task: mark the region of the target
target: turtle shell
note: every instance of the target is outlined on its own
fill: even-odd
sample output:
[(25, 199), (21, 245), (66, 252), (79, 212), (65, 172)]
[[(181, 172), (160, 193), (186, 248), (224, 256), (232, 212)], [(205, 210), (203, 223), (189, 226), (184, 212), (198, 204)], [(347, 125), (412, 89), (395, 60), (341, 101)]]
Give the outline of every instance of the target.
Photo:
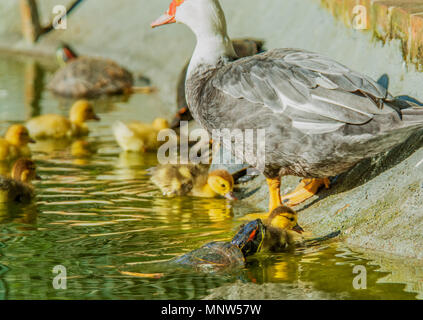
[(243, 267), (245, 262), (245, 258), (240, 248), (228, 242), (210, 242), (198, 249), (192, 251), (174, 260), (174, 262), (181, 265), (185, 265), (193, 267), (198, 270), (206, 272), (224, 270), (229, 268), (234, 269)]
[(47, 87), (56, 94), (71, 98), (93, 98), (105, 95), (112, 95), (126, 93), (133, 85), (134, 81), (131, 73), (114, 62), (110, 60), (100, 58), (80, 57), (66, 64), (66, 66), (57, 71)]
[(245, 264), (245, 257), (249, 256), (258, 252), (261, 248), (265, 233), (265, 227), (260, 219), (256, 219), (241, 227), (239, 231), (234, 237), (231, 242), (210, 242), (201, 247), (173, 260), (174, 263), (193, 267), (198, 270), (208, 272), (242, 268)]

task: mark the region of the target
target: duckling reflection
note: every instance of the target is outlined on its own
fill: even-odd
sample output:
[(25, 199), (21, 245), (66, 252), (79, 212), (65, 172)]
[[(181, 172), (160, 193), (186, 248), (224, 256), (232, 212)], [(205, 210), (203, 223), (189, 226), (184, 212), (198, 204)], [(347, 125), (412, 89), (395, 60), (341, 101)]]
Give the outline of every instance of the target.
[(89, 159), (96, 153), (96, 149), (94, 148), (93, 144), (85, 140), (80, 139), (75, 141), (71, 144), (70, 150), (71, 154), (74, 159), (74, 164), (79, 165), (85, 165), (89, 163)]
[(35, 163), (28, 159), (18, 159), (15, 163), (12, 169), (11, 178), (5, 177), (0, 177), (0, 203), (27, 203), (31, 202), (35, 195), (33, 186), (31, 184), (31, 180), (39, 179), (36, 173)]
[(16, 228), (21, 231), (31, 230), (35, 230), (38, 216), (38, 212), (36, 204), (31, 204), (23, 206), (19, 205), (11, 205), (0, 203), (0, 225), (11, 224), (15, 224), (19, 225)]
[(225, 221), (232, 221), (233, 215), (233, 208), (228, 202), (223, 199), (200, 199), (193, 198), (189, 200), (186, 198), (181, 197), (167, 198), (154, 197), (152, 207), (155, 213), (157, 219), (161, 220), (165, 223), (170, 224), (181, 224), (181, 230), (192, 230), (193, 224), (201, 222), (207, 223), (210, 228), (215, 227), (221, 230), (222, 226), (221, 223)]
[(95, 113), (92, 104), (86, 100), (79, 100), (70, 108), (69, 119), (60, 115), (50, 114), (42, 115), (29, 120), (26, 125), (32, 137), (38, 140), (45, 139), (66, 139), (89, 135), (89, 129), (85, 122), (92, 120), (99, 121), (100, 119)]
[(119, 154), (119, 158), (116, 160), (115, 169), (115, 175), (121, 179), (136, 179), (145, 178), (148, 172), (143, 168), (152, 166), (157, 163), (157, 158), (156, 154), (152, 153), (147, 153), (143, 154), (131, 152), (124, 152), (124, 151)]

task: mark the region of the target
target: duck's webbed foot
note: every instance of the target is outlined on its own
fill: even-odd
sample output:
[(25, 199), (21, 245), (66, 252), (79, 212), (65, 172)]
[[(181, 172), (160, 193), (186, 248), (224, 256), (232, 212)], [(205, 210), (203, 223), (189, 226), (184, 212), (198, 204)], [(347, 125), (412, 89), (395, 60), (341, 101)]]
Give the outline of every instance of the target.
[(282, 197), (282, 202), (284, 205), (293, 206), (297, 205), (305, 201), (315, 195), (323, 185), (327, 190), (330, 186), (330, 182), (328, 178), (312, 178), (310, 179), (303, 179), (294, 191)]

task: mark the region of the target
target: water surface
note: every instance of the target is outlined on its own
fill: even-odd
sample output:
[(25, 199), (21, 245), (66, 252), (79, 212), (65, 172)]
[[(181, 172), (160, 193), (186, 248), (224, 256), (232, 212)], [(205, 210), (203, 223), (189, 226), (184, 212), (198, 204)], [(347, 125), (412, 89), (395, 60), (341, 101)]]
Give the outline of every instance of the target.
[[(122, 153), (112, 137), (111, 126), (116, 119), (152, 121), (156, 116), (169, 116), (170, 107), (163, 105), (155, 95), (135, 95), (126, 100), (118, 99), (95, 101), (95, 107), (103, 121), (90, 124), (91, 134), (86, 140), (94, 152), (88, 156), (72, 155), (72, 146), (62, 143), (37, 143), (34, 147), (34, 158), (43, 181), (36, 183), (37, 198), (34, 204), (27, 206), (0, 206), (0, 299), (160, 299), (251, 298), (251, 287), (257, 292), (252, 298), (341, 299), (413, 299), (421, 297), (423, 268), (359, 253), (355, 253), (338, 243), (325, 244), (284, 254), (268, 255), (261, 254), (250, 259), (244, 269), (236, 273), (202, 274), (189, 269), (179, 269), (167, 264), (169, 259), (199, 247), (209, 241), (230, 239), (241, 223), (237, 217), (255, 211), (241, 203), (232, 204), (223, 199), (163, 198), (160, 193), (149, 181), (147, 169), (158, 164), (155, 154), (140, 156)], [(32, 59), (0, 54), (0, 134), (11, 124), (24, 121), (35, 115), (53, 112), (66, 115), (72, 102), (54, 97), (44, 87), (56, 67), (54, 61), (37, 62)], [(66, 291), (53, 289), (53, 268), (57, 265), (66, 266), (68, 278)], [(367, 290), (357, 290), (353, 288), (354, 268), (358, 265), (365, 266), (367, 273)]]

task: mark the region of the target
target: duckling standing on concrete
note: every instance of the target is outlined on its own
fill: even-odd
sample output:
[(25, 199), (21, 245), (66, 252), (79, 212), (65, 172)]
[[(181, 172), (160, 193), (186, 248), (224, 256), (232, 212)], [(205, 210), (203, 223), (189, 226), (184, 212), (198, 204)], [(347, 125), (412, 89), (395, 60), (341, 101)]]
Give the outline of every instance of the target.
[(89, 130), (85, 122), (91, 120), (99, 121), (100, 119), (94, 112), (92, 104), (86, 100), (79, 100), (71, 107), (69, 119), (60, 115), (52, 114), (43, 115), (30, 119), (27, 123), (27, 127), (32, 137), (36, 139), (61, 139), (78, 137), (88, 135)]
[(207, 165), (197, 164), (177, 165), (165, 164), (149, 170), (152, 174), (151, 181), (167, 196), (177, 196), (188, 195), (198, 197), (214, 198), (220, 195), (230, 200), (236, 200), (236, 199), (233, 193), (234, 181), (232, 175), (228, 172), (224, 170), (216, 170), (209, 173), (209, 166)]
[(31, 152), (27, 144), (36, 142), (30, 137), (28, 130), (25, 126), (16, 124), (9, 127), (4, 137), (5, 138), (0, 138), (0, 161), (9, 161), (17, 158), (22, 156), (27, 157), (31, 155)]
[(115, 122), (113, 126), (113, 131), (117, 142), (124, 151), (133, 152), (139, 152), (141, 153), (149, 151), (156, 151), (160, 146), (164, 142), (158, 141), (157, 137), (160, 131), (163, 130), (169, 129), (169, 125), (168, 121), (162, 118), (157, 118), (150, 124), (144, 123), (136, 121), (126, 124), (120, 121)]
[(22, 158), (16, 161), (12, 169), (11, 178), (0, 176), (0, 203), (29, 203), (34, 196), (34, 190), (31, 184), (31, 181), (39, 178), (36, 173), (36, 169), (35, 164), (32, 160)]

